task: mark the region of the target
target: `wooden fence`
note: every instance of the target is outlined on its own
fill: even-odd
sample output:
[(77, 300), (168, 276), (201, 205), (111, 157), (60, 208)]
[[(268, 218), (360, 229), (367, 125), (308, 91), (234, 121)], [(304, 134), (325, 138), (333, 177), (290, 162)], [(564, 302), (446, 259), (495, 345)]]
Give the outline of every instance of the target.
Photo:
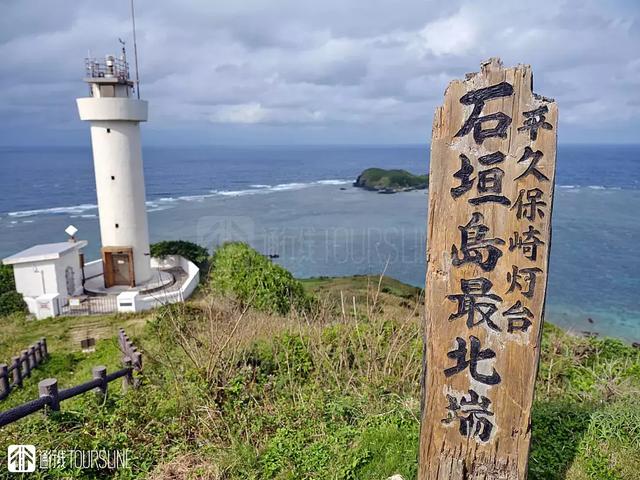
[(139, 381), (133, 375), (134, 371), (140, 372), (142, 368), (142, 355), (130, 340), (122, 328), (118, 336), (121, 350), (123, 354), (122, 363), (124, 368), (108, 374), (105, 366), (97, 366), (92, 369), (93, 380), (64, 390), (58, 390), (58, 381), (54, 378), (48, 378), (38, 383), (39, 398), (0, 413), (0, 428), (45, 408), (45, 412), (50, 411), (59, 411), (61, 402), (85, 393), (91, 390), (95, 390), (99, 398), (106, 396), (109, 383), (119, 378), (123, 378), (122, 387), (124, 391), (131, 387), (137, 388)]
[(32, 371), (48, 359), (48, 353), (46, 339), (42, 338), (27, 349), (22, 351), (21, 355), (12, 357), (12, 362), (10, 366), (4, 363), (0, 364), (0, 400), (3, 400), (16, 388), (22, 387), (24, 379), (30, 377)]

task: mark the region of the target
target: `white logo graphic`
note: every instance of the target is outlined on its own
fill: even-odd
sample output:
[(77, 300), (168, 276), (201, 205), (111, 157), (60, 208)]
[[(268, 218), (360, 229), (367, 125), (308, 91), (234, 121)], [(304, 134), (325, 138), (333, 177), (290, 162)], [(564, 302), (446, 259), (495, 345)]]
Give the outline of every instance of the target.
[(23, 473), (34, 472), (36, 468), (36, 448), (32, 445), (10, 445), (8, 448), (8, 454), (7, 459), (9, 472), (16, 473)]

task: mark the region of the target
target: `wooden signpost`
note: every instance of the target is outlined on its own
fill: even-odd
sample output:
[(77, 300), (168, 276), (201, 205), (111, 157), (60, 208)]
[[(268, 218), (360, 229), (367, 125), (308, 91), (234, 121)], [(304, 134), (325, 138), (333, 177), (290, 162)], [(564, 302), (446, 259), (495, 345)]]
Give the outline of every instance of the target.
[(531, 430), (531, 411), (540, 350), (540, 341), (547, 281), (557, 137), (557, 107), (554, 101), (532, 93), (532, 69), (525, 65), (505, 69), (498, 58), (482, 63), (480, 72), (449, 83), (443, 105), (435, 111), (431, 146), (426, 291), (425, 357), (418, 480), (454, 479), (516, 480), (526, 478)]

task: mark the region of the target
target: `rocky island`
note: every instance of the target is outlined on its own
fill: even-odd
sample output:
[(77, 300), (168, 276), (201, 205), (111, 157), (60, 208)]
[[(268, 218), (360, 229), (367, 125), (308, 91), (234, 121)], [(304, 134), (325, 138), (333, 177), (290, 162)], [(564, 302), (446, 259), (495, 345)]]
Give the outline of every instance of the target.
[(397, 169), (388, 170), (377, 168), (368, 168), (359, 175), (353, 185), (364, 189), (386, 194), (423, 189), (428, 189), (428, 175), (415, 175), (405, 170)]

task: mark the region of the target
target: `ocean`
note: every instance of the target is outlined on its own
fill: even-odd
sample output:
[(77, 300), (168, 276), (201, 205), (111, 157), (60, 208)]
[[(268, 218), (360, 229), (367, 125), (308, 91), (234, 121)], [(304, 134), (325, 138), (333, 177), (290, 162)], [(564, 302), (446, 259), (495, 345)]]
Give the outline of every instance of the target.
[[(143, 149), (151, 240), (187, 239), (212, 247), (226, 240), (244, 240), (265, 254), (279, 255), (276, 261), (300, 277), (385, 273), (408, 283), (423, 287), (427, 197), (424, 191), (382, 195), (351, 187), (356, 176), (366, 167), (399, 168), (422, 174), (428, 172), (429, 145), (407, 145), (399, 146), (313, 146), (199, 147), (185, 148), (151, 147)], [(546, 320), (576, 332), (589, 331), (633, 341), (640, 341), (640, 255), (635, 251), (640, 241), (640, 145), (559, 145), (557, 167), (557, 186), (553, 217), (553, 232)], [(66, 240), (65, 227), (71, 223), (80, 229), (77, 237), (88, 240), (87, 259), (98, 258), (99, 236), (91, 150), (87, 147), (16, 148), (0, 147), (0, 192), (0, 259), (35, 244)]]

